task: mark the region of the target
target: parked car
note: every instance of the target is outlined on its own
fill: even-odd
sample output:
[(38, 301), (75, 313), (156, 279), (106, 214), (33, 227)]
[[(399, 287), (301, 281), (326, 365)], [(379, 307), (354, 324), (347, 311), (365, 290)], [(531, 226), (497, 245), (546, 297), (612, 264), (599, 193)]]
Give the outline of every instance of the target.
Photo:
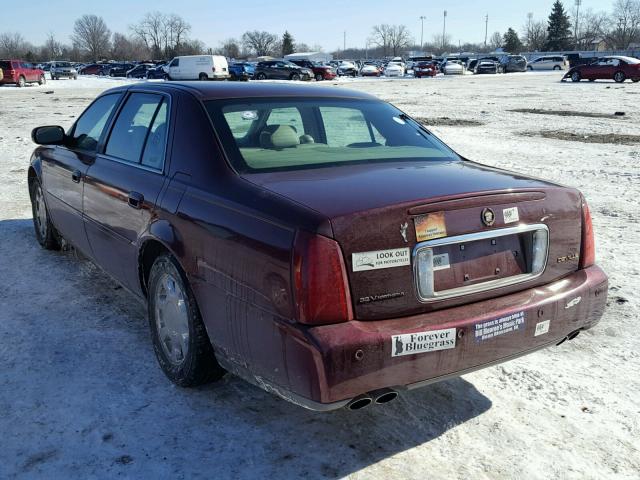
[(58, 80), (61, 78), (67, 78), (77, 80), (78, 73), (76, 69), (70, 62), (60, 61), (55, 61), (50, 63), (50, 74), (52, 80)]
[(521, 72), (527, 71), (528, 63), (525, 57), (520, 55), (504, 55), (500, 60), (499, 69), (500, 67), (500, 73)]
[(621, 83), (628, 79), (632, 80), (633, 83), (640, 81), (640, 62), (637, 58), (622, 56), (608, 56), (597, 60), (590, 64), (584, 65), (578, 65), (569, 70), (563, 78), (563, 81), (569, 78), (574, 82), (578, 82), (584, 79), (592, 82), (598, 79), (611, 80)]
[(2, 68), (0, 68), (0, 83), (3, 80), (4, 76), (4, 74)]
[(466, 71), (465, 67), (461, 64), (459, 60), (448, 60), (441, 66), (442, 70), (445, 75), (463, 75)]
[(110, 64), (93, 64), (87, 65), (79, 69), (79, 75), (98, 75), (102, 76), (108, 74), (108, 70), (111, 68)]
[(499, 72), (500, 64), (494, 60), (490, 59), (479, 59), (475, 65), (473, 72), (475, 74), (496, 74)]
[(337, 74), (340, 76), (348, 76), (355, 77), (358, 75), (359, 69), (354, 61), (341, 61), (337, 67)]
[(562, 56), (543, 56), (535, 59), (527, 64), (527, 68), (530, 70), (567, 70), (569, 66), (569, 63), (566, 57)]
[(309, 81), (313, 76), (313, 72), (309, 69), (301, 67), (291, 62), (283, 60), (274, 60), (270, 61), (259, 62), (256, 66), (254, 76), (255, 79), (260, 80), (270, 79), (291, 80), (298, 80)]
[(135, 65), (131, 63), (115, 63), (111, 65), (108, 71), (108, 75), (111, 77), (126, 77), (127, 72), (135, 67)]
[(390, 61), (386, 66), (384, 70), (384, 75), (387, 77), (397, 76), (400, 77), (404, 76), (405, 72), (404, 64), (400, 62)]
[(239, 80), (246, 81), (253, 78), (255, 70), (256, 63), (250, 62), (236, 62), (229, 65), (230, 80)]
[(393, 400), (401, 390), (411, 389), (523, 355), (573, 338), (599, 321), (607, 301), (608, 277), (595, 263), (592, 222), (586, 202), (578, 190), (473, 162), (457, 155), (423, 126), (393, 106), (363, 92), (255, 82), (244, 86), (203, 83), (184, 87), (165, 82), (123, 86), (101, 93), (66, 133), (61, 126), (36, 127), (31, 135), (36, 144), (27, 174), (36, 238), (44, 248), (57, 249), (62, 239), (90, 258), (147, 305), (152, 342), (160, 367), (176, 385), (192, 386), (218, 379), (228, 370), (298, 405), (317, 410), (356, 409)]
[(166, 78), (167, 74), (165, 70), (166, 62), (162, 62), (157, 64), (153, 67), (148, 69), (146, 73), (146, 77), (144, 78), (151, 79), (162, 79)]
[(11, 84), (15, 84), (19, 87), (23, 87), (29, 83), (37, 83), (41, 85), (46, 83), (44, 72), (43, 70), (36, 68), (31, 64), (20, 60), (0, 60), (0, 67), (3, 71), (3, 77), (0, 81), (0, 85)]
[(147, 78), (147, 72), (151, 69), (156, 68), (156, 65), (151, 63), (141, 63), (136, 65), (132, 68), (128, 70), (125, 74), (127, 78)]
[(413, 69), (414, 75), (416, 78), (429, 77), (435, 77), (437, 74), (437, 66), (431, 61), (419, 61), (414, 64)]
[(329, 80), (335, 79), (337, 75), (335, 70), (331, 66), (318, 63), (311, 62), (310, 60), (303, 60), (305, 59), (295, 60), (295, 59), (290, 61), (301, 67), (311, 70), (316, 81)]
[(173, 58), (171, 62), (164, 68), (166, 74), (165, 78), (168, 80), (225, 80), (230, 78), (227, 61), (225, 57), (220, 55), (194, 55), (192, 56), (181, 56)]
[(382, 73), (380, 67), (376, 64), (372, 62), (365, 62), (360, 71), (360, 75), (363, 76), (372, 76), (379, 77)]

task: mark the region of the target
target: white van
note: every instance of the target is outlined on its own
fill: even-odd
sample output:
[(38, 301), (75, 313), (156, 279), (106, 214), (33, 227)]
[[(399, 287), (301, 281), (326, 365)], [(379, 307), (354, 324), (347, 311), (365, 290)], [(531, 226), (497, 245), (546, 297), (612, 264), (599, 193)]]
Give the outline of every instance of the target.
[(542, 56), (528, 63), (527, 68), (530, 70), (569, 70), (569, 62), (565, 56)]
[(182, 56), (174, 57), (170, 63), (164, 69), (168, 80), (223, 80), (229, 78), (228, 64), (225, 56), (213, 55), (195, 55), (191, 56)]

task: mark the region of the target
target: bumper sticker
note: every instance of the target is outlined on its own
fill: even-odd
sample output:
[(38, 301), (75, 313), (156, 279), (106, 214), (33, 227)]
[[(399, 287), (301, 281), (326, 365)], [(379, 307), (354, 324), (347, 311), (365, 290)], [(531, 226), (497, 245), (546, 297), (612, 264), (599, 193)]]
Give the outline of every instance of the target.
[(394, 249), (356, 253), (352, 253), (352, 267), (354, 272), (372, 270), (410, 265), (410, 248), (401, 248), (399, 249)]
[(446, 237), (447, 235), (444, 210), (439, 212), (437, 212), (419, 216), (414, 219), (417, 241), (420, 242), (437, 238)]
[(519, 221), (519, 216), (518, 207), (513, 207), (511, 208), (503, 209), (503, 213), (504, 223), (506, 224), (515, 222)]
[(519, 330), (524, 327), (525, 321), (525, 311), (521, 311), (513, 314), (479, 323), (475, 325), (475, 340), (479, 342), (487, 340)]
[(455, 348), (456, 340), (456, 328), (450, 328), (448, 329), (434, 330), (409, 334), (395, 335), (392, 336), (392, 357), (395, 357), (414, 354), (430, 352)]
[(541, 335), (548, 333), (550, 326), (550, 320), (545, 320), (547, 321), (540, 322), (536, 324), (536, 326), (534, 336), (538, 336)]

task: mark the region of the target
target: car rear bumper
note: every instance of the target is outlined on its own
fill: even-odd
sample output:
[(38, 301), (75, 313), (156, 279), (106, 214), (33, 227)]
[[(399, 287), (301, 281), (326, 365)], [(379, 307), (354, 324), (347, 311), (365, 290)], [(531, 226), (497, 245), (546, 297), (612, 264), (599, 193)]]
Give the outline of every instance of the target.
[[(261, 386), (292, 402), (313, 410), (330, 410), (342, 407), (361, 394), (384, 388), (399, 390), (414, 388), (505, 361), (560, 342), (579, 331), (590, 328), (600, 320), (605, 308), (608, 284), (607, 276), (598, 266), (591, 266), (553, 283), (485, 301), (416, 316), (378, 321), (355, 321), (301, 329), (295, 326), (289, 327), (289, 335), (283, 335), (287, 371), (290, 385), (284, 389), (261, 379)], [(393, 357), (392, 336), (455, 328), (455, 348)], [(523, 319), (516, 329), (494, 335), (481, 335), (491, 331), (491, 322), (501, 321), (508, 317)], [(537, 325), (549, 320), (547, 332), (535, 336)]]

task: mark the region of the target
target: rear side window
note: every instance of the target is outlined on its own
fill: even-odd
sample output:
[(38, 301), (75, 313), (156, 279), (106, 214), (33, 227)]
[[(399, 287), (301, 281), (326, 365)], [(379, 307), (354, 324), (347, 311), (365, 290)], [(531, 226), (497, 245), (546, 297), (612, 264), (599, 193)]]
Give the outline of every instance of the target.
[(120, 94), (110, 94), (99, 98), (83, 113), (76, 123), (69, 142), (69, 147), (90, 151), (96, 151), (100, 139), (111, 114), (120, 97)]
[(156, 114), (148, 135), (142, 159), (142, 164), (148, 167), (161, 170), (164, 162), (165, 148), (167, 135), (168, 119), (168, 108), (166, 100), (163, 100)]
[(11, 65), (10, 62), (6, 61), (0, 61), (0, 69), (6, 70), (10, 70), (11, 69)]
[(129, 96), (114, 125), (105, 149), (105, 154), (133, 163), (140, 163), (143, 150), (149, 133), (162, 104), (164, 97), (160, 95), (141, 93), (134, 93)]

